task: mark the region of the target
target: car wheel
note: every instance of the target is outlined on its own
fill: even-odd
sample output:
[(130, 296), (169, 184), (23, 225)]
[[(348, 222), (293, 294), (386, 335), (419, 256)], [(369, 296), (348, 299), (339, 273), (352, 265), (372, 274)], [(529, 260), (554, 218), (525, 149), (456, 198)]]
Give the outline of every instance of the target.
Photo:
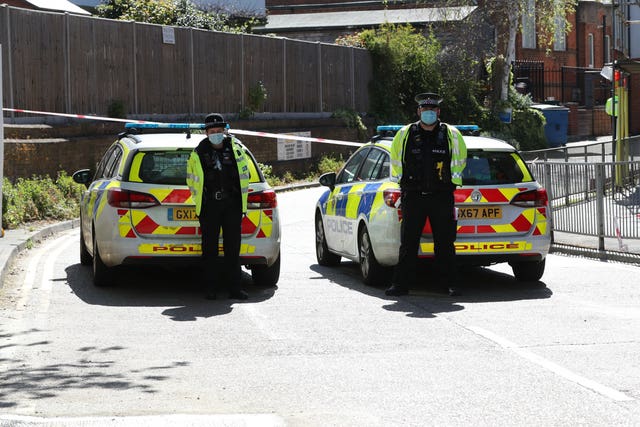
[(511, 266), (515, 277), (518, 281), (525, 282), (534, 282), (540, 280), (544, 273), (546, 259), (541, 261), (527, 262), (522, 262), (512, 263)]
[(386, 284), (388, 280), (390, 269), (384, 267), (379, 264), (375, 257), (369, 234), (365, 225), (360, 229), (358, 242), (359, 248), (359, 261), (363, 282), (368, 285), (376, 286)]
[(280, 271), (280, 256), (279, 254), (276, 260), (271, 266), (256, 266), (251, 269), (251, 273), (254, 284), (264, 287), (272, 287), (276, 285), (279, 279)]
[(100, 287), (108, 286), (112, 284), (112, 269), (106, 266), (103, 262), (100, 256), (94, 230), (93, 237), (93, 279), (94, 285)]
[(92, 257), (90, 253), (88, 252), (86, 244), (84, 238), (82, 230), (83, 230), (82, 223), (81, 221), (80, 226), (80, 261), (81, 265), (91, 265), (92, 263)]
[(330, 252), (327, 244), (321, 215), (318, 213), (316, 214), (315, 227), (316, 253), (318, 264), (324, 266), (335, 266), (339, 264), (342, 257)]

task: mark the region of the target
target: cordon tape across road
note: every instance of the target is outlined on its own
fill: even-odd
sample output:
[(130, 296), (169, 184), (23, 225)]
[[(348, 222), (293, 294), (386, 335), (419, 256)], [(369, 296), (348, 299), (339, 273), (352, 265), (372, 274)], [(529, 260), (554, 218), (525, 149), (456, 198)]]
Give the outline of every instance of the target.
[[(328, 144), (360, 147), (364, 143), (337, 140), (299, 136), (293, 135), (251, 131), (238, 129), (230, 129), (231, 134), (254, 136), (268, 138), (314, 142)], [(3, 108), (3, 111), (54, 116), (82, 119), (104, 121), (118, 122), (148, 125), (162, 125), (166, 123), (149, 121), (125, 119), (87, 115), (60, 113), (31, 110), (8, 108)], [(194, 125), (194, 128), (199, 128), (198, 125)], [(130, 128), (136, 126), (129, 126)]]

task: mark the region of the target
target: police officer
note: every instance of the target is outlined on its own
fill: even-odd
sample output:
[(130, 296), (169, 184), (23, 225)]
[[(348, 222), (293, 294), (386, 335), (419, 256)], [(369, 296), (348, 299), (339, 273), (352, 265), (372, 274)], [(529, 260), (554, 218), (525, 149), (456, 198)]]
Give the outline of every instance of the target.
[(417, 113), (421, 120), (403, 127), (395, 136), (391, 148), (391, 162), (392, 176), (399, 181), (401, 189), (401, 207), (402, 211), (401, 240), (398, 263), (393, 274), (391, 286), (384, 293), (389, 296), (397, 296), (406, 295), (416, 276), (417, 258), (420, 239), (426, 219), (429, 218), (433, 235), (435, 259), (443, 285), (443, 290), (451, 296), (458, 295), (455, 286), (457, 279), (454, 242), (456, 237), (457, 221), (454, 204), (454, 189), (462, 184), (462, 172), (466, 163), (466, 146), (460, 132), (454, 127), (439, 121), (441, 97), (434, 93), (422, 93), (414, 97), (418, 105)]
[[(241, 240), (241, 223), (247, 208), (247, 199), (249, 179), (248, 160), (242, 148), (238, 145), (239, 141), (227, 131), (228, 126), (221, 114), (208, 114), (205, 119), (205, 132), (207, 137), (203, 139), (191, 154), (187, 164), (187, 182), (196, 205), (196, 213), (199, 219), (202, 237), (202, 265), (204, 285), (207, 299), (216, 299), (218, 289), (225, 284), (228, 289), (230, 298), (244, 300), (248, 299), (248, 294), (240, 288), (241, 271), (239, 259)], [(223, 258), (219, 257), (219, 237), (221, 227), (223, 234)]]

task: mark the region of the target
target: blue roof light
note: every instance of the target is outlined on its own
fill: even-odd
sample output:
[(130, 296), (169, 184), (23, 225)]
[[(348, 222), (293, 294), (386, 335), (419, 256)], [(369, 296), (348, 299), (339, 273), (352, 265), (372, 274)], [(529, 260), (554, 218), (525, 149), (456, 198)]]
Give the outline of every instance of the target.
[(404, 126), (402, 125), (378, 125), (376, 129), (377, 132), (389, 131), (393, 131), (397, 132), (399, 130)]
[(182, 123), (126, 123), (125, 126), (126, 129), (204, 129), (204, 124)]

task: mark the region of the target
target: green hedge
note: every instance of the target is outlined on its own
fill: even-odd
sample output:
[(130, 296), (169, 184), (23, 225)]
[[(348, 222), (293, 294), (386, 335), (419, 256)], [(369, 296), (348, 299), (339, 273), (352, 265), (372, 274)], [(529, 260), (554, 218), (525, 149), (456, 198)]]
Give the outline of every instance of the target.
[(51, 220), (65, 220), (79, 217), (79, 204), (80, 198), (85, 189), (83, 185), (75, 183), (66, 173), (61, 172), (55, 180), (48, 176), (43, 177), (35, 176), (29, 179), (19, 178), (13, 182), (4, 177), (2, 189), (2, 228), (7, 229), (13, 229), (34, 221)]

